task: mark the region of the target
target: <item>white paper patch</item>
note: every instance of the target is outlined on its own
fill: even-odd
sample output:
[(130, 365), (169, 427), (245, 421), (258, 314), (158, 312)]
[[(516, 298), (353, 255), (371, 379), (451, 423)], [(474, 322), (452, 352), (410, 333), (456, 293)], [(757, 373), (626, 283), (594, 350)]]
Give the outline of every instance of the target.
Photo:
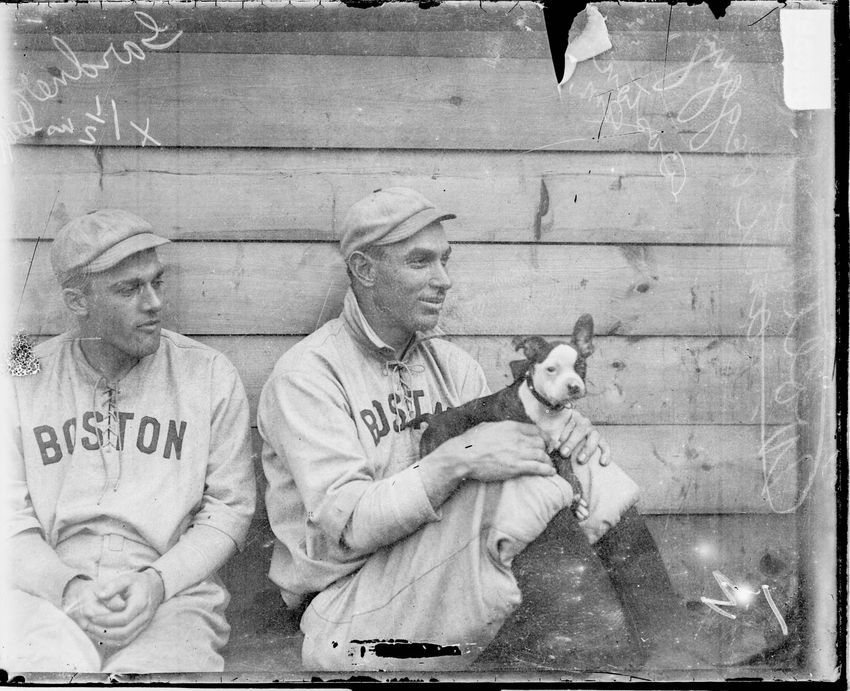
[(784, 54), (783, 63), (783, 88), (785, 105), (792, 110), (828, 109), (832, 107), (832, 64), (833, 46), (831, 26), (832, 12), (827, 9), (781, 9), (780, 14), (780, 31)]

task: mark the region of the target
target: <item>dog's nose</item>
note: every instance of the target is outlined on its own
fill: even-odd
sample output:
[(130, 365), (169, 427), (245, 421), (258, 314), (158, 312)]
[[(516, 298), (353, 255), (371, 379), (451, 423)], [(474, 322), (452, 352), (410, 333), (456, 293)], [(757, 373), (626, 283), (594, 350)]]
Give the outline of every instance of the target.
[(568, 384), (568, 391), (571, 396), (576, 396), (582, 393), (582, 386), (575, 384)]

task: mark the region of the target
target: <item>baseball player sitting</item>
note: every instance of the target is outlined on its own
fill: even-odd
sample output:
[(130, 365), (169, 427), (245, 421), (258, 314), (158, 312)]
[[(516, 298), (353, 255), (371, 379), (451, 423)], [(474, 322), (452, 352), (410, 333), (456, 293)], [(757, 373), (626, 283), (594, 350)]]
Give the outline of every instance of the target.
[[(516, 556), (535, 558), (537, 539), (583, 540), (588, 558), (602, 561), (622, 602), (635, 639), (653, 645), (653, 634), (678, 616), (676, 597), (652, 538), (629, 498), (605, 494), (609, 447), (585, 417), (575, 411), (560, 436), (562, 454), (579, 454), (601, 496), (591, 502), (608, 515), (608, 530), (592, 548), (570, 511), (574, 489), (553, 469), (536, 426), (518, 422), (484, 422), (419, 457), (420, 429), (404, 424), (424, 413), (450, 408), (489, 393), (481, 367), (463, 350), (428, 333), (436, 326), (451, 282), (447, 270), (451, 249), (441, 222), (451, 219), (413, 189), (394, 188), (375, 191), (348, 210), (340, 244), (351, 282), (341, 314), (282, 355), (262, 392), (257, 423), (263, 439), (263, 468), (269, 483), (265, 502), (276, 539), (270, 572), (288, 608), (304, 608), (302, 662), (306, 669), (464, 669), (487, 648), (523, 599), (511, 566)], [(415, 658), (392, 654), (391, 647), (400, 641), (419, 647)], [(522, 588), (535, 588), (533, 568)], [(540, 562), (535, 573), (558, 566)]]
[(77, 328), (36, 346), (39, 372), (11, 378), (11, 440), (3, 454), (3, 477), (11, 508), (8, 530), (12, 593), (3, 594), (4, 618), (8, 633), (0, 663), (5, 669), (27, 671), (151, 672), (223, 670), (221, 650), (230, 633), (223, 613), (230, 597), (215, 573), (243, 542), (254, 510), (255, 486), (250, 449), (248, 403), (236, 370), (219, 352), (161, 327), (163, 271), (155, 248), (169, 241), (152, 233), (149, 223), (123, 210), (100, 210), (70, 221), (58, 234), (51, 248), (51, 263)]

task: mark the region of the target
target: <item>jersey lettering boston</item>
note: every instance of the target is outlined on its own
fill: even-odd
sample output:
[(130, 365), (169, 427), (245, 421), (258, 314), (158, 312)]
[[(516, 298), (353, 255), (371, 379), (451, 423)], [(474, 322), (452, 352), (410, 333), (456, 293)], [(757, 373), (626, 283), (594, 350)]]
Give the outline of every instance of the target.
[[(145, 415), (138, 418), (138, 426), (135, 425), (136, 414), (132, 412), (118, 412), (116, 416), (117, 424), (117, 439), (115, 444), (105, 443), (103, 425), (105, 417), (100, 411), (85, 411), (79, 420), (83, 432), (78, 440), (84, 450), (94, 451), (104, 446), (113, 446), (117, 451), (124, 448), (125, 438), (141, 452), (150, 455), (160, 452), (163, 458), (180, 460), (187, 427), (186, 421), (167, 420), (162, 422), (154, 417)], [(34, 427), (33, 432), (41, 454), (42, 464), (47, 465), (57, 463), (66, 455), (73, 454), (77, 440), (78, 419), (74, 417), (68, 419), (60, 426), (53, 426), (45, 424)]]
[[(367, 408), (360, 411), (360, 416), (371, 434), (376, 447), (382, 438), (388, 435), (390, 430), (390, 423), (380, 400), (372, 400), (372, 409)], [(403, 428), (407, 420), (407, 415), (402, 406), (402, 397), (396, 393), (390, 393), (387, 397), (387, 407), (393, 417), (392, 430), (398, 434)], [(419, 400), (425, 396), (425, 392), (419, 388), (410, 392), (415, 412), (414, 417), (419, 417), (422, 413)], [(441, 401), (437, 401), (433, 412), (438, 413), (446, 409)], [(416, 424), (414, 428), (419, 429), (420, 425)]]

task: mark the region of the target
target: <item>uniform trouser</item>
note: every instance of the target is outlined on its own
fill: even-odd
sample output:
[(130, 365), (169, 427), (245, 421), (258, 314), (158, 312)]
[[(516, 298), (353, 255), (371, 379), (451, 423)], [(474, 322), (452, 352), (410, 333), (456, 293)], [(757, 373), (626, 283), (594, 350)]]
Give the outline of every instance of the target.
[[(505, 620), (521, 601), (521, 594), (510, 568), (513, 558), (541, 534), (551, 519), (572, 502), (572, 487), (560, 477), (527, 476), (496, 483), (466, 482), (440, 507), (441, 520), (426, 524), (410, 536), (371, 555), (357, 572), (333, 584), (314, 598), (302, 617), (301, 628), (305, 635), (301, 661), (305, 669), (455, 670), (467, 668), (492, 640)], [(617, 466), (591, 468), (577, 467), (587, 494), (591, 474), (598, 491), (588, 494), (591, 515), (583, 529), (593, 542), (637, 500), (637, 488)]]
[[(132, 641), (121, 649), (94, 644), (69, 617), (45, 600), (17, 590), (6, 598), (12, 606), (4, 605), (7, 630), (13, 634), (3, 653), (5, 669), (30, 672), (55, 671), (133, 673), (223, 671), (223, 659), (218, 651), (226, 644), (231, 629), (223, 616), (230, 596), (217, 579), (208, 579), (175, 595), (162, 603), (147, 627)], [(153, 562), (159, 554), (150, 547), (115, 534), (97, 536), (90, 533), (80, 533), (59, 544), (56, 549), (61, 560), (99, 582), (105, 582), (122, 571), (135, 570)]]

